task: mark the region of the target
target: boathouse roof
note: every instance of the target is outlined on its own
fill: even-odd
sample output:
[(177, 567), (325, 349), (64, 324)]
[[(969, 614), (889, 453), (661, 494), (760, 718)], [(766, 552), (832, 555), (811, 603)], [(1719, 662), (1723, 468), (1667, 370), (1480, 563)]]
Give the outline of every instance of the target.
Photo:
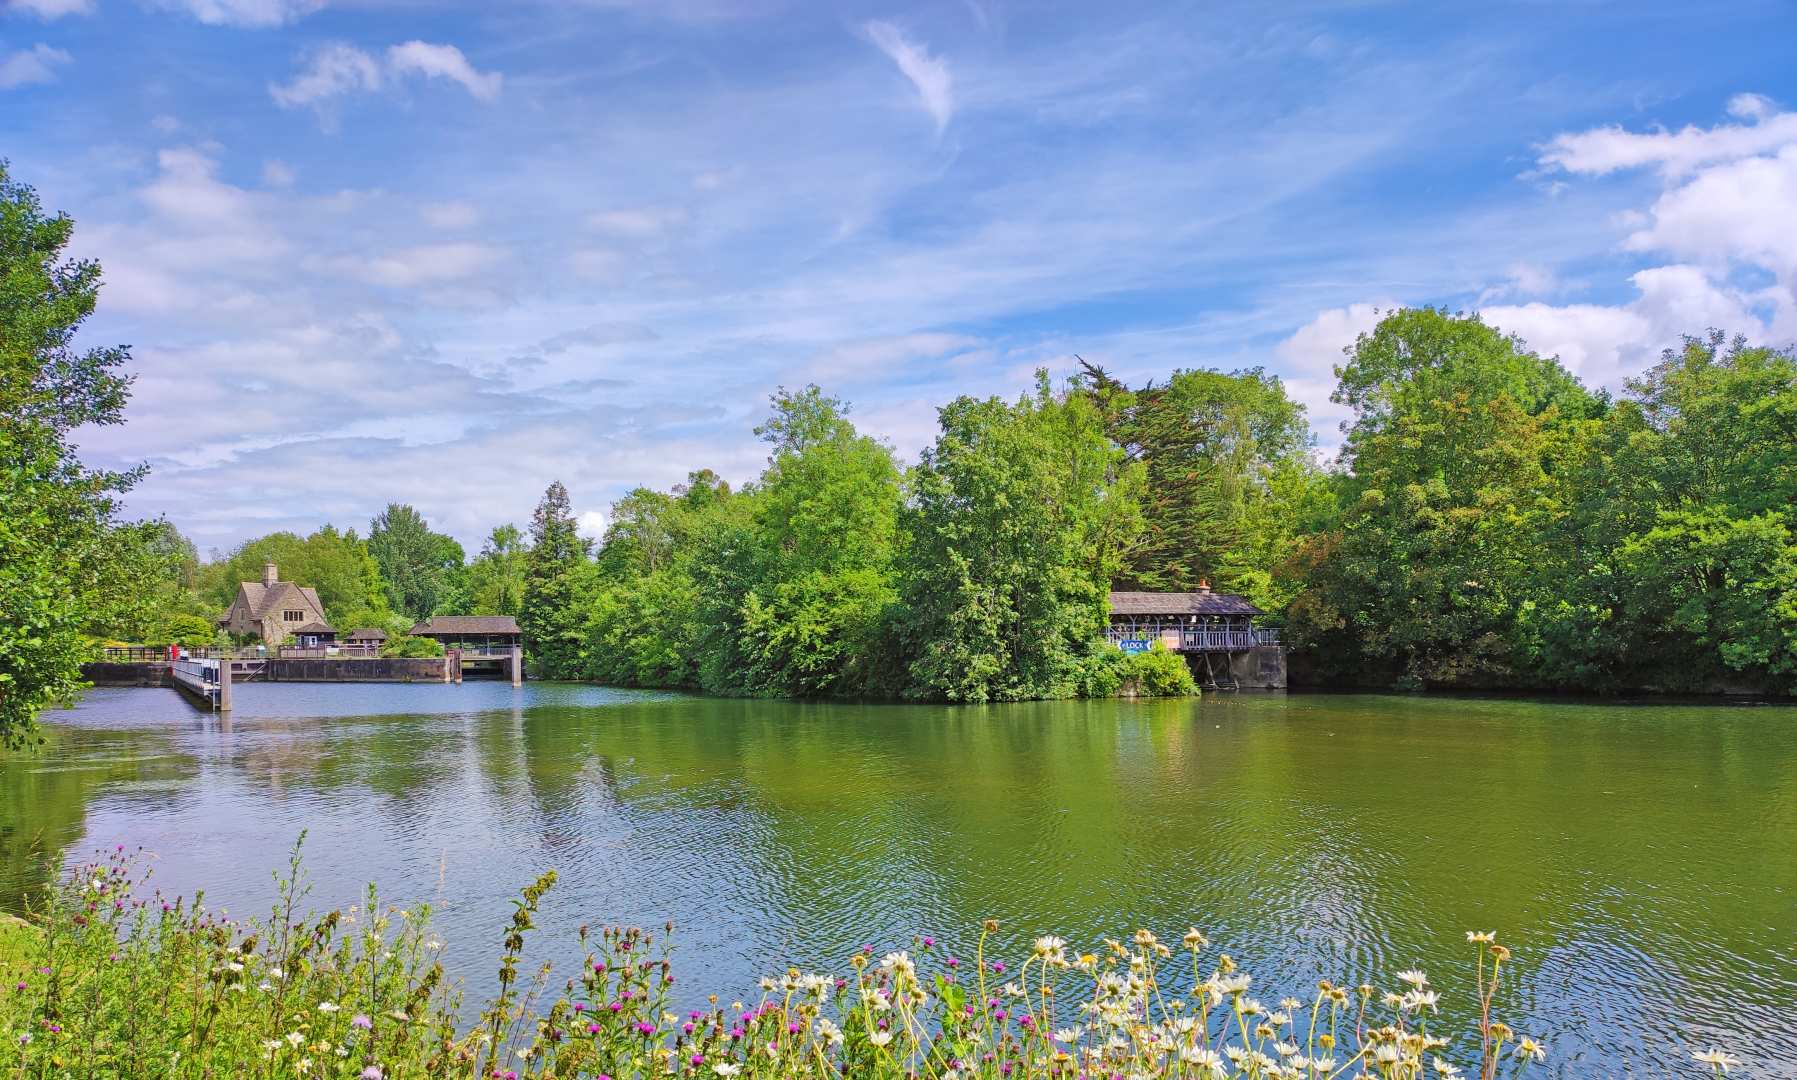
[(412, 627), (411, 634), (416, 636), (461, 635), (517, 635), (522, 632), (512, 616), (433, 616)]
[(1162, 592), (1114, 591), (1109, 593), (1110, 614), (1127, 616), (1262, 615), (1263, 611), (1242, 596), (1215, 592), (1206, 589), (1192, 592)]
[(334, 633), (333, 628), (327, 624), (317, 621), (311, 621), (300, 626), (289, 632), (297, 634), (306, 633)]
[(385, 641), (389, 637), (383, 629), (366, 627), (352, 630), (347, 634), (347, 641)]

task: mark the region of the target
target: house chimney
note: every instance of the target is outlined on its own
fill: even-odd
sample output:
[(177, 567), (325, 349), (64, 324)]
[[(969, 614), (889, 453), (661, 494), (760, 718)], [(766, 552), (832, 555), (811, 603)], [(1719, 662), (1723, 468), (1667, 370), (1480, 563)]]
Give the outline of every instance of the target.
[(277, 564), (272, 560), (265, 563), (263, 570), (262, 580), (263, 586), (271, 588), (277, 584), (279, 580)]
[(1208, 578), (1201, 578), (1198, 588), (1198, 591), (1203, 594), (1209, 594), (1212, 590)]

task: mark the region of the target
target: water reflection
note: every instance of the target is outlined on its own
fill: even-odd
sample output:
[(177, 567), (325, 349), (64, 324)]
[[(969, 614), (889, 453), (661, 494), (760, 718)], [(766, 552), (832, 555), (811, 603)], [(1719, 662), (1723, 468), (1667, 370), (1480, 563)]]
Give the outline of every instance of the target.
[(1778, 1056), (1797, 1034), (1788, 1010), (1797, 972), (1797, 709), (1520, 703), (1516, 701), (1269, 695), (1167, 703), (1062, 703), (966, 708), (721, 701), (570, 686), (241, 685), (230, 725), (199, 715), (168, 691), (98, 691), (55, 722), (57, 746), (46, 759), (0, 763), (0, 903), (14, 905), (32, 874), (29, 837), (50, 850), (138, 842), (156, 852), (159, 883), (241, 908), (270, 901), (270, 869), (305, 828), (319, 903), (349, 903), (372, 877), (395, 899), (433, 901), (458, 971), (484, 986), (514, 889), (553, 866), (563, 881), (547, 902), (540, 950), (555, 959), (579, 922), (678, 923), (684, 985), (737, 994), (788, 962), (833, 963), (859, 944), (896, 945), (925, 930), (962, 951), (979, 918), (998, 917), (1014, 942), (1051, 929), (1083, 941), (1145, 925), (1176, 933), (1194, 921), (1277, 989), (1419, 965), (1447, 987), (1471, 968), (1461, 931), (1497, 927), (1527, 960), (1520, 1005), (1555, 1050), (1554, 1072), (1662, 1072), (1696, 1041), (1726, 1044), (1764, 1075), (1787, 1075)]

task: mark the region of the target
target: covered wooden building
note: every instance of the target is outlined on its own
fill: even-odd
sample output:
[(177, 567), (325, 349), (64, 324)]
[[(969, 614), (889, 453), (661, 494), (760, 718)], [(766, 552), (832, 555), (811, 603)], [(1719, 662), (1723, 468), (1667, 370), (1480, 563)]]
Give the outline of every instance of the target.
[(1109, 595), (1108, 641), (1126, 651), (1147, 651), (1157, 642), (1170, 651), (1186, 655), (1199, 680), (1209, 686), (1279, 688), (1285, 687), (1284, 651), (1278, 630), (1256, 624), (1266, 613), (1242, 596), (1215, 592), (1207, 584), (1192, 592), (1113, 591)]
[(494, 652), (507, 651), (522, 644), (522, 634), (514, 618), (510, 616), (434, 616), (414, 625), (411, 635), (435, 639), (446, 648), (469, 652)]

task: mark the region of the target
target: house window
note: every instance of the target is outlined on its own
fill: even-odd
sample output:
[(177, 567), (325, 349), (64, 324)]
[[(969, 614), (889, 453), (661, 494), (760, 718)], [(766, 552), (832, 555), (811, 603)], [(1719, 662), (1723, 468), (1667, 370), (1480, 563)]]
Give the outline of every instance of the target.
[(303, 620), (304, 616), (303, 611), (295, 610), (285, 610), (283, 613), (283, 620), (289, 622), (298, 622)]

